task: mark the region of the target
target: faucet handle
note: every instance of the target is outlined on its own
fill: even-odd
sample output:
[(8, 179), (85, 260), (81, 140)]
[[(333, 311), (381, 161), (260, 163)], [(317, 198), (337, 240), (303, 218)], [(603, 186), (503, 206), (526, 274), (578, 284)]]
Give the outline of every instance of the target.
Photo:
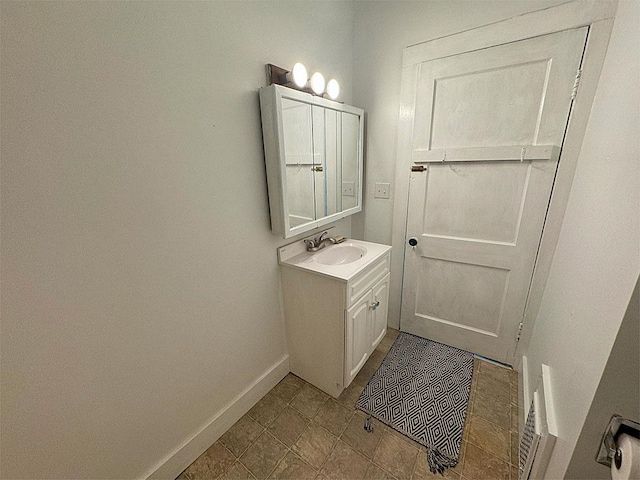
[(305, 238), (304, 243), (306, 243), (308, 249), (310, 248), (314, 248), (316, 245), (316, 243), (314, 239), (306, 239)]
[(317, 237), (315, 241), (316, 245), (319, 245), (322, 241), (324, 236), (328, 234), (328, 231), (325, 231), (321, 233), (319, 237)]

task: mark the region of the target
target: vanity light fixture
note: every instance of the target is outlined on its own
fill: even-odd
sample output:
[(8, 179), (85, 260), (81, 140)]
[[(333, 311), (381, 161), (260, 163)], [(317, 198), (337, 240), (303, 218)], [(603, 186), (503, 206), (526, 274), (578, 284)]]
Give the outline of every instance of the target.
[(292, 68), (291, 72), (287, 73), (286, 76), (287, 80), (292, 81), (297, 87), (302, 88), (306, 86), (308, 79), (308, 74), (306, 68), (302, 63), (298, 62)]
[(319, 72), (316, 71), (309, 80), (307, 70), (303, 63), (297, 62), (290, 71), (272, 64), (266, 64), (267, 80), (269, 85), (274, 84), (281, 85), (315, 95), (327, 97), (335, 101), (340, 94), (340, 87), (338, 83), (335, 79), (331, 79), (328, 84), (325, 84), (325, 77)]
[(332, 79), (327, 83), (326, 92), (326, 93), (330, 99), (335, 100), (338, 98), (340, 92), (340, 88), (339, 84), (336, 79)]
[(325, 80), (323, 75), (319, 72), (316, 72), (311, 76), (310, 83), (311, 88), (316, 95), (323, 95), (325, 88)]

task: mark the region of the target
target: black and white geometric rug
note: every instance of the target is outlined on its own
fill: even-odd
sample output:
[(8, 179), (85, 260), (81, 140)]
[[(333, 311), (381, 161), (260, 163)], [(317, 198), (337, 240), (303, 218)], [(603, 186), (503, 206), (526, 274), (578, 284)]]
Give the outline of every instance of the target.
[(356, 407), (426, 447), (430, 469), (434, 473), (442, 473), (447, 468), (456, 466), (459, 458), (473, 371), (473, 353), (409, 334), (401, 332), (379, 368), (371, 378), (356, 403)]

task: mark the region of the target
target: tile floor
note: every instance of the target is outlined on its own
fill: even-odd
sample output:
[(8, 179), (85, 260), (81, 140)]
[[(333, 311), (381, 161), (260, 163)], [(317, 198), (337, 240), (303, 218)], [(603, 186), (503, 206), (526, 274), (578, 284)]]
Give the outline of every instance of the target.
[[(375, 372), (399, 333), (389, 328), (388, 333), (353, 382), (337, 400), (332, 398), (293, 374), (289, 374), (179, 476), (177, 480), (222, 479), (398, 479), (434, 479), (443, 477), (430, 473), (423, 447), (373, 419), (374, 431), (368, 434), (363, 428), (364, 415), (353, 406), (370, 377)], [(478, 359), (474, 359), (474, 372), (459, 464), (445, 473), (447, 479), (494, 479), (517, 480), (518, 442), (517, 373)]]

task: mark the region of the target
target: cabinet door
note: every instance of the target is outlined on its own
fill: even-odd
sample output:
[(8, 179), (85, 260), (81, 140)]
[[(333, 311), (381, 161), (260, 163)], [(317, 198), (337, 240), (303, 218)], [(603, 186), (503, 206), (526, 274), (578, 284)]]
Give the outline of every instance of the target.
[(346, 312), (346, 332), (345, 370), (344, 387), (346, 388), (357, 374), (368, 358), (370, 350), (370, 310), (372, 294), (367, 294)]
[(387, 324), (388, 304), (389, 290), (390, 274), (388, 274), (374, 286), (372, 290), (372, 297), (371, 332), (370, 336), (371, 340), (370, 351), (373, 351), (384, 337), (386, 333)]

